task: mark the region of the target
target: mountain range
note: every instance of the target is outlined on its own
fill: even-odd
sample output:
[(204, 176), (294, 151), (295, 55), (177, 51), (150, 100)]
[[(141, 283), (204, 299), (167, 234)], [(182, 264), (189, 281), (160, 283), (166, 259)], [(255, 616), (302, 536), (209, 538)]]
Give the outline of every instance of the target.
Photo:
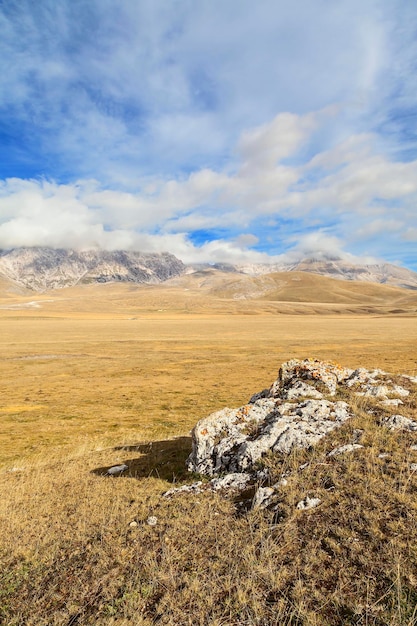
[(243, 265), (219, 264), (210, 265), (204, 264), (186, 266), (183, 262), (170, 253), (146, 253), (127, 251), (118, 251), (58, 249), (38, 247), (34, 248), (18, 248), (0, 251), (0, 277), (12, 284), (39, 292), (82, 284), (94, 283), (123, 282), (142, 284), (158, 284), (188, 274), (205, 277), (218, 273), (219, 277), (227, 275), (240, 275), (259, 276), (280, 272), (306, 272), (344, 280), (377, 283), (417, 290), (417, 273), (410, 270), (387, 263), (358, 265), (338, 258), (317, 259), (307, 258), (294, 263), (271, 264), (247, 264)]
[(217, 264), (212, 267), (225, 272), (241, 273), (255, 276), (279, 272), (306, 272), (343, 280), (372, 282), (411, 289), (417, 289), (417, 273), (405, 268), (388, 263), (370, 264), (358, 264), (338, 258), (305, 258), (296, 262), (276, 264), (251, 264), (239, 265)]
[(17, 248), (7, 251), (0, 251), (0, 275), (23, 287), (39, 292), (71, 286), (82, 283), (96, 283), (121, 282), (157, 284), (184, 273), (186, 269), (185, 265), (173, 255), (168, 253), (145, 253), (126, 251), (108, 251), (96, 250), (78, 251), (71, 249), (40, 248)]

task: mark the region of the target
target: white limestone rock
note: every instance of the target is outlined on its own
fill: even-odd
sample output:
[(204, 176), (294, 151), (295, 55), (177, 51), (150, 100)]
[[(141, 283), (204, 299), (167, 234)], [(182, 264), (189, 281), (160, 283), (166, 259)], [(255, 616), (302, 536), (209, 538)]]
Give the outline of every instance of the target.
[(307, 496), (304, 499), (299, 502), (298, 503), (296, 507), (299, 510), (306, 510), (317, 507), (321, 502), (321, 498), (311, 498)]
[[(248, 404), (236, 409), (225, 408), (199, 421), (192, 432), (193, 448), (187, 462), (188, 470), (215, 478), (224, 474), (246, 473), (253, 476), (253, 483), (256, 479), (256, 463), (268, 452), (287, 454), (294, 448), (307, 448), (314, 445), (321, 439), (354, 415), (347, 402), (328, 400), (340, 390), (345, 393), (349, 390), (354, 393), (377, 400), (381, 406), (397, 406), (409, 392), (402, 386), (393, 384), (385, 372), (378, 369), (370, 371), (363, 368), (351, 370), (332, 363), (327, 363), (313, 359), (292, 359), (281, 366), (278, 377), (270, 387), (252, 396)], [(403, 416), (395, 415), (382, 421), (390, 429), (404, 428), (408, 430), (417, 430), (417, 423)], [(352, 443), (337, 450), (331, 456), (358, 449), (361, 431), (354, 431)]]
[(401, 399), (397, 398), (395, 399), (389, 399), (383, 400), (381, 404), (384, 406), (392, 407), (391, 406), (397, 407), (404, 404), (404, 403)]
[(184, 485), (180, 487), (173, 488), (163, 493), (163, 497), (169, 498), (180, 494), (189, 493), (198, 494), (207, 491), (219, 492), (225, 490), (229, 492), (234, 492), (239, 493), (245, 490), (253, 478), (252, 475), (244, 473), (231, 473), (221, 477), (213, 479), (207, 483), (203, 483), (201, 480), (188, 485)]
[(334, 449), (327, 454), (327, 457), (332, 457), (341, 455), (350, 452), (363, 448), (364, 448), (364, 446), (359, 444), (348, 444), (344, 445)]
[(324, 395), (320, 392), (313, 386), (302, 381), (296, 381), (293, 386), (283, 391), (283, 397), (288, 400), (291, 400), (303, 398), (307, 398), (322, 399)]
[(116, 476), (121, 474), (127, 470), (128, 466), (125, 464), (120, 464), (122, 465), (118, 465), (110, 467), (107, 471), (105, 475), (112, 476)]
[(392, 431), (398, 430), (417, 431), (417, 422), (414, 421), (404, 416), (398, 414), (383, 419), (381, 423)]
[(275, 495), (275, 490), (271, 487), (259, 487), (256, 492), (253, 500), (252, 507), (254, 510), (259, 509), (264, 509), (268, 507), (271, 503), (271, 498)]
[(397, 395), (401, 397), (407, 397), (410, 393), (410, 391), (399, 385), (394, 385), (392, 388), (391, 393)]
[(338, 383), (346, 379), (351, 375), (352, 371), (333, 363), (329, 363), (314, 359), (305, 359), (303, 360), (293, 359), (281, 365), (279, 372), (280, 387), (285, 390), (289, 388), (294, 388), (295, 384), (301, 381), (309, 381), (309, 384), (314, 386), (318, 384), (325, 388), (330, 395), (335, 394)]
[(212, 476), (225, 472), (240, 472), (251, 471), (255, 463), (268, 451), (289, 453), (293, 447), (305, 448), (314, 445), (323, 437), (351, 417), (348, 406), (345, 402), (332, 402), (325, 400), (306, 400), (298, 404), (288, 403), (277, 403), (270, 399), (264, 399), (236, 410), (226, 409), (199, 421), (193, 431), (193, 450), (187, 462), (190, 471)]
[(197, 494), (202, 492), (202, 487), (203, 483), (202, 481), (198, 481), (188, 485), (184, 485), (180, 487), (175, 487), (170, 489), (162, 494), (164, 497), (168, 498), (174, 495), (185, 493), (193, 493)]
[(224, 490), (240, 492), (245, 490), (251, 481), (253, 477), (249, 474), (243, 473), (231, 473), (219, 478), (212, 479), (209, 483), (211, 490), (216, 492), (219, 491)]

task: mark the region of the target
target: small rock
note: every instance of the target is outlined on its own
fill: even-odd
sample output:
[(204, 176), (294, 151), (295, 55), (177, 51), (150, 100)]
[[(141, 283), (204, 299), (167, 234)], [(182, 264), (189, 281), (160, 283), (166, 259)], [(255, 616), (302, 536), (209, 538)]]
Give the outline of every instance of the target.
[(410, 394), (409, 390), (406, 389), (401, 386), (397, 385), (393, 385), (395, 386), (392, 389), (392, 393), (395, 394), (400, 395), (398, 396), (404, 397), (408, 396)]
[(306, 510), (317, 507), (321, 502), (321, 498), (311, 498), (307, 496), (302, 500), (298, 503), (296, 508), (299, 510)]
[(388, 458), (391, 456), (387, 453), (380, 453), (378, 456), (378, 458), (383, 459)]
[(415, 444), (410, 446), (410, 450), (415, 451), (417, 451), (417, 445)]
[(189, 485), (184, 485), (180, 487), (173, 488), (163, 493), (163, 497), (170, 497), (182, 493), (201, 493), (202, 489), (201, 490), (202, 481), (198, 481)]
[(411, 463), (410, 466), (410, 470), (413, 471), (417, 471), (417, 463)]
[(120, 474), (128, 469), (128, 466), (125, 464), (120, 464), (122, 465), (117, 465), (112, 467), (108, 469), (105, 475), (110, 475), (114, 476), (115, 475)]
[(138, 523), (136, 521), (132, 521), (129, 523), (129, 527), (134, 528), (138, 526)]
[(214, 478), (208, 483), (213, 491), (226, 490), (235, 491), (239, 492), (245, 490), (251, 480), (251, 476), (246, 473), (231, 473), (219, 478)]
[(347, 444), (334, 449), (326, 455), (328, 456), (326, 457), (331, 457), (340, 455), (349, 452), (359, 449), (363, 448), (365, 446), (358, 444)]
[(269, 479), (270, 475), (268, 468), (263, 468), (265, 469), (259, 470), (256, 473), (256, 480), (260, 481), (265, 481)]
[(278, 488), (287, 486), (288, 485), (288, 481), (287, 478), (283, 477), (276, 483), (273, 486), (274, 489), (278, 489)]
[(151, 516), (147, 518), (147, 523), (148, 525), (153, 527), (157, 525), (158, 521), (158, 518), (155, 516)]
[(405, 378), (409, 380), (409, 381), (414, 383), (417, 384), (417, 376), (415, 376), (405, 375), (404, 373), (403, 378)]
[(260, 508), (263, 509), (267, 507), (271, 502), (271, 497), (274, 495), (275, 491), (272, 487), (260, 487), (256, 492), (253, 501), (252, 508), (256, 510)]
[(402, 405), (404, 404), (402, 400), (400, 399), (389, 399), (382, 401), (382, 403), (381, 404), (385, 406), (396, 406)]
[(391, 416), (383, 419), (381, 423), (392, 431), (396, 430), (400, 430), (417, 431), (417, 423), (409, 418), (398, 414)]
[(366, 397), (370, 397), (381, 398), (385, 400), (390, 392), (390, 388), (385, 385), (375, 385), (369, 384), (371, 385), (367, 385), (364, 392), (357, 395), (363, 395)]

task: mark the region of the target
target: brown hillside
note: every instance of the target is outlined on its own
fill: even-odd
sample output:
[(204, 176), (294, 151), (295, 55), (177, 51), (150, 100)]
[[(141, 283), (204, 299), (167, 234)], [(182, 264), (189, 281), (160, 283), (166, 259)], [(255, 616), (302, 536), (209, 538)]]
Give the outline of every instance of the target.
[(213, 270), (206, 270), (169, 281), (169, 285), (175, 285), (186, 289), (203, 291), (211, 296), (228, 299), (256, 299), (289, 302), (349, 304), (408, 305), (417, 304), (417, 296), (413, 291), (397, 287), (386, 286), (376, 283), (349, 281), (343, 281), (305, 272), (280, 272), (256, 276), (223, 273)]

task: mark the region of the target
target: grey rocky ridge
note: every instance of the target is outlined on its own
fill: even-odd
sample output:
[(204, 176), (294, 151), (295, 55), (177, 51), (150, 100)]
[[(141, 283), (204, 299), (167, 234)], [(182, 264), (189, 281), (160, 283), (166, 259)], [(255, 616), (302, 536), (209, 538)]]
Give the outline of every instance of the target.
[(370, 265), (362, 265), (337, 259), (305, 259), (291, 263), (283, 263), (234, 265), (222, 263), (211, 265), (204, 264), (187, 266), (171, 253), (147, 253), (123, 250), (109, 251), (94, 249), (89, 250), (57, 249), (45, 247), (21, 247), (8, 250), (0, 250), (0, 277), (4, 277), (20, 286), (37, 291), (43, 291), (71, 286), (81, 283), (108, 282), (159, 283), (186, 273), (197, 273), (203, 268), (221, 273), (244, 274), (255, 276), (277, 272), (307, 272), (350, 281), (372, 282), (412, 289), (417, 289), (417, 273), (405, 268), (386, 263)]
[(0, 274), (19, 285), (39, 292), (71, 286), (78, 284), (93, 283), (120, 282), (157, 284), (184, 273), (186, 268), (182, 262), (170, 253), (145, 253), (119, 250), (115, 251), (92, 250), (78, 251), (70, 249), (57, 249), (38, 247), (36, 248), (18, 248), (6, 251), (0, 251)]
[[(398, 414), (398, 404), (391, 405), (389, 401), (397, 400), (403, 403), (417, 384), (417, 378), (405, 375), (393, 377), (381, 370), (349, 369), (334, 363), (311, 359), (294, 359), (282, 364), (277, 378), (270, 387), (253, 395), (247, 404), (235, 409), (225, 408), (212, 414), (198, 422), (192, 432), (192, 451), (187, 461), (188, 470), (211, 479), (208, 483), (200, 482), (167, 491), (166, 496), (187, 491), (197, 493), (208, 489), (213, 490), (242, 491), (252, 484), (260, 486), (254, 498), (254, 508), (269, 506), (275, 492), (283, 483), (265, 486), (267, 477), (259, 467), (259, 461), (268, 453), (287, 455), (295, 448), (311, 448), (327, 435), (355, 416), (357, 402), (369, 403), (371, 415), (378, 409), (375, 419), (383, 427), (393, 430), (413, 431), (417, 429), (417, 422), (410, 418)], [(358, 453), (364, 446), (358, 443), (362, 434), (362, 430), (354, 429), (352, 443), (334, 449), (327, 454), (329, 459), (352, 453)], [(300, 504), (299, 509), (310, 508), (318, 503), (306, 505)]]

